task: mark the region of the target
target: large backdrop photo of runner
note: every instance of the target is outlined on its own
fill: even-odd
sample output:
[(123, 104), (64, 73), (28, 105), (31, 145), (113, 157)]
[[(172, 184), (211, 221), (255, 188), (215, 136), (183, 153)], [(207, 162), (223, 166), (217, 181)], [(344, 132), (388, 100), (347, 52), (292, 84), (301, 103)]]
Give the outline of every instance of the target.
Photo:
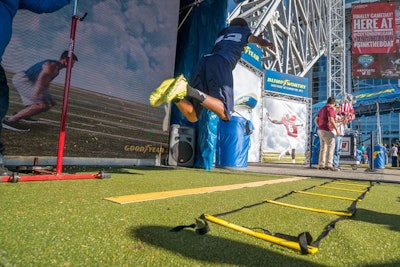
[[(86, 159), (135, 160), (154, 159), (167, 153), (169, 135), (168, 130), (168, 111), (163, 107), (156, 109), (147, 104), (149, 95), (163, 80), (174, 75), (174, 70), (179, 14), (179, 0), (159, 1), (103, 1), (89, 0), (79, 2), (77, 14), (88, 13), (83, 20), (77, 23), (74, 50), (77, 59), (71, 73), (67, 118), (65, 149), (65, 157)], [(73, 3), (54, 13), (38, 15), (22, 9), (15, 18), (12, 39), (3, 57), (3, 65), (6, 71), (10, 89), (10, 107), (7, 116), (11, 116), (25, 107), (22, 97), (17, 90), (13, 80), (15, 75), (28, 69), (36, 63), (50, 59), (58, 62), (63, 51), (69, 50), (70, 46), (71, 19), (74, 12)], [(64, 93), (66, 71), (64, 67), (51, 83), (46, 94), (52, 98), (56, 105), (48, 110), (32, 117), (19, 120), (14, 129), (3, 129), (3, 139), (7, 149), (6, 154), (8, 158), (56, 157)]]

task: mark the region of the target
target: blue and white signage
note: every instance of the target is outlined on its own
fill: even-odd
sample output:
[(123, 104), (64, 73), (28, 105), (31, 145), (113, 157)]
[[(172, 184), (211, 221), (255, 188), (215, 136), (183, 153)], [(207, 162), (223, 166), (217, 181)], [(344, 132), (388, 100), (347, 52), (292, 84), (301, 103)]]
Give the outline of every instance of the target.
[(296, 76), (288, 74), (278, 72), (270, 70), (265, 70), (265, 81), (264, 90), (271, 91), (284, 94), (297, 96), (304, 97), (308, 97), (308, 79), (306, 78)]
[(256, 68), (260, 70), (262, 70), (262, 49), (257, 46), (257, 45), (249, 43), (244, 49), (244, 51), (242, 54), (242, 59)]

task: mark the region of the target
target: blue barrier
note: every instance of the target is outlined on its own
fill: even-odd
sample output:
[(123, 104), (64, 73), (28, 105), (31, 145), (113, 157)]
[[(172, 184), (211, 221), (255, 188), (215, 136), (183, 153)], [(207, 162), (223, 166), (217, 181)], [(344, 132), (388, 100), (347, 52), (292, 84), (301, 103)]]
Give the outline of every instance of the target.
[(220, 120), (218, 131), (218, 139), (216, 149), (216, 167), (229, 167), (240, 168), (247, 167), (248, 159), (248, 154), (250, 142), (250, 134), (254, 128), (250, 121), (242, 117), (232, 116), (229, 121), (224, 121)]

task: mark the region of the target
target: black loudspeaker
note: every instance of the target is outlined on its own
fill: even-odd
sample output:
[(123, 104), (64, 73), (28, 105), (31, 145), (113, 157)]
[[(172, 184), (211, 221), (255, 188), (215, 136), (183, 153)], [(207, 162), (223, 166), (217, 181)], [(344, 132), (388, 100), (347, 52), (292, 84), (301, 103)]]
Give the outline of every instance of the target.
[(168, 161), (168, 165), (175, 166), (180, 166), (191, 167), (194, 165), (195, 149), (195, 129), (191, 127), (188, 127), (175, 124), (171, 125), (170, 139)]

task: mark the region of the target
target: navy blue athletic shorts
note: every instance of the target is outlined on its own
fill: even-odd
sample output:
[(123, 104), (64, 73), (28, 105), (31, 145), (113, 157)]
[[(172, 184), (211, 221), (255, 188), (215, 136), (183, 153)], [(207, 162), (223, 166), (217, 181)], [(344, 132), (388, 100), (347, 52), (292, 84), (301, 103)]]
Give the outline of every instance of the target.
[[(212, 55), (207, 55), (201, 58), (194, 69), (190, 85), (191, 86), (211, 96), (221, 100), (224, 104), (225, 110), (229, 120), (233, 111), (234, 104), (233, 97), (233, 78), (231, 66), (226, 59), (219, 55), (211, 54)], [(202, 111), (203, 107), (196, 99), (190, 99), (196, 111), (197, 117), (199, 118)]]

